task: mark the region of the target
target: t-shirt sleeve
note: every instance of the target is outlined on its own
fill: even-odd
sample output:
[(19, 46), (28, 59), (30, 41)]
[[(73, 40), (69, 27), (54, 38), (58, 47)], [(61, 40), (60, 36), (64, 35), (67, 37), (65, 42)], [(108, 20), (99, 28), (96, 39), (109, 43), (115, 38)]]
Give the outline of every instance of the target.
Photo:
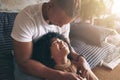
[(24, 10), (17, 15), (14, 23), (13, 29), (11, 35), (11, 37), (17, 41), (22, 42), (27, 42), (32, 41), (32, 38), (34, 30), (33, 28), (34, 26), (34, 19), (33, 21), (32, 16), (29, 15), (31, 14), (27, 11), (25, 10), (27, 9)]
[(65, 24), (67, 25), (64, 25), (62, 34), (66, 37), (65, 38), (69, 39), (70, 28), (70, 24)]

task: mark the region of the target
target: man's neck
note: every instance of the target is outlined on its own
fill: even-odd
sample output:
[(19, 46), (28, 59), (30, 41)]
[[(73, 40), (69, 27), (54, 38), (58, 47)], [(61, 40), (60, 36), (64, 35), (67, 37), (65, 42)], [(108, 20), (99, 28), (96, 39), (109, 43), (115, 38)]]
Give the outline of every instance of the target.
[(44, 3), (42, 7), (42, 11), (43, 17), (45, 21), (48, 20), (48, 14), (47, 7), (47, 3)]
[(48, 3), (44, 3), (42, 8), (42, 12), (44, 20), (49, 24), (51, 24), (53, 23), (49, 20), (47, 7), (48, 5)]

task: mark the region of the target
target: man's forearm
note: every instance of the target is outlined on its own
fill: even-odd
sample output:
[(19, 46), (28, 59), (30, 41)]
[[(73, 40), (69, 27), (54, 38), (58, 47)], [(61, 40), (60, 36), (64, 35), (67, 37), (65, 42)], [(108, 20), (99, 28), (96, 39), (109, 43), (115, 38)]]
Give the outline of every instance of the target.
[(32, 60), (28, 60), (30, 61), (26, 61), (24, 64), (20, 65), (20, 66), (22, 70), (22, 71), (26, 73), (34, 76), (39, 78), (43, 78), (50, 79), (54, 78), (54, 76), (56, 76), (60, 74), (60, 71), (54, 70), (45, 66), (39, 62)]

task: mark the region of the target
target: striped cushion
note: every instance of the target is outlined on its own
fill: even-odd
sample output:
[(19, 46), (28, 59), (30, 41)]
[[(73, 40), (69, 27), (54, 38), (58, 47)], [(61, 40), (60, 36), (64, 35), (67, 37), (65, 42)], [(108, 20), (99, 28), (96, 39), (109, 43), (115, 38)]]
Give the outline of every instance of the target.
[(71, 44), (77, 53), (80, 54), (84, 55), (89, 64), (90, 64), (91, 68), (93, 68), (100, 63), (100, 61), (104, 59), (107, 55), (109, 52), (109, 50), (113, 47), (107, 44), (103, 44), (102, 47), (100, 47), (89, 45), (79, 40), (73, 39), (71, 39)]
[(17, 13), (12, 13), (0, 12), (0, 80), (14, 80), (13, 71), (14, 66), (13, 65), (13, 57), (11, 53), (12, 47), (12, 43), (10, 35), (14, 21), (16, 14)]

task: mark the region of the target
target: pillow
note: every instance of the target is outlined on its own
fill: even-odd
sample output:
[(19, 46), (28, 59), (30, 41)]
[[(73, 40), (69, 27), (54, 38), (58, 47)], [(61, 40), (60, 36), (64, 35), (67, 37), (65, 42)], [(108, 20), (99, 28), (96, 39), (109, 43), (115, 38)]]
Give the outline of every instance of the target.
[(105, 39), (108, 35), (113, 34), (115, 33), (114, 29), (111, 29), (98, 26), (92, 25), (88, 23), (82, 22), (78, 22), (80, 23), (72, 23), (71, 25), (70, 34), (70, 38), (72, 38), (85, 42), (87, 44), (96, 46), (101, 47), (101, 44)]
[(116, 30), (108, 28), (102, 27), (98, 27), (96, 28), (100, 31), (98, 31), (100, 35), (101, 42), (105, 41), (106, 38), (111, 35), (116, 35), (117, 34)]
[(118, 34), (114, 35), (108, 35), (110, 36), (106, 37), (105, 42), (109, 43), (116, 46), (120, 47), (120, 35)]
[(75, 51), (79, 54), (83, 55), (86, 59), (88, 63), (89, 63), (91, 68), (93, 68), (97, 66), (100, 62), (106, 58), (109, 53), (110, 56), (113, 52), (115, 47), (112, 45), (106, 43), (102, 43), (102, 46), (101, 47), (89, 45), (79, 40), (72, 39), (71, 42), (71, 44)]
[(80, 23), (75, 23), (71, 24), (70, 34), (70, 38), (74, 38), (81, 41), (86, 42), (84, 43), (97, 46), (101, 46), (101, 41), (99, 32), (99, 28), (98, 30), (97, 27), (90, 24), (89, 23), (79, 22)]

